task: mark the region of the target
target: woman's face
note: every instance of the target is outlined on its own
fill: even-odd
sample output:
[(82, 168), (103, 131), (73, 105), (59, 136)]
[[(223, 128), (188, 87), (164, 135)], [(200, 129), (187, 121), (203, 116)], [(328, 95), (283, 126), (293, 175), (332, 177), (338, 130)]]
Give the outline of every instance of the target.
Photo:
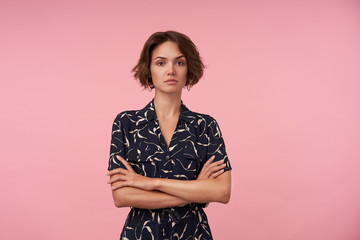
[(153, 83), (157, 91), (161, 91), (167, 93), (172, 93), (181, 92), (184, 87), (186, 83), (188, 69), (185, 56), (181, 53), (176, 42), (167, 41), (155, 47), (152, 53), (151, 59), (150, 70)]

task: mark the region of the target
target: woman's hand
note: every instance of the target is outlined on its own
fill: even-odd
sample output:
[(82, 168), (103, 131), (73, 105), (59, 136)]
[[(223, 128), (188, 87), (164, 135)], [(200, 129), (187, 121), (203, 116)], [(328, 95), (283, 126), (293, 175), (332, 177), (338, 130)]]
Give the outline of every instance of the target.
[(154, 179), (149, 178), (136, 173), (132, 168), (128, 162), (121, 157), (120, 156), (116, 156), (118, 160), (122, 162), (126, 169), (120, 168), (112, 170), (107, 174), (111, 177), (107, 184), (111, 184), (112, 191), (123, 187), (132, 187), (139, 188), (145, 190), (153, 190), (153, 185)]
[[(118, 207), (133, 206), (143, 208), (161, 208), (171, 206), (177, 206), (193, 202), (203, 203), (212, 202), (217, 202), (226, 203), (229, 201), (231, 189), (231, 171), (224, 172), (225, 165), (222, 160), (213, 162), (214, 157), (211, 157), (204, 165), (197, 179), (188, 181), (184, 180), (169, 179), (163, 178), (153, 178), (145, 177), (135, 172), (127, 161), (118, 156), (117, 157), (124, 165), (126, 169), (119, 168), (108, 172), (110, 179), (108, 183), (112, 186), (114, 198)], [(148, 201), (147, 196), (151, 200), (151, 204), (147, 204)], [(163, 200), (159, 203), (159, 197)]]
[(203, 166), (203, 167), (197, 179), (201, 179), (216, 178), (222, 174), (223, 172), (224, 174), (224, 169), (226, 165), (223, 160), (212, 162), (215, 158), (215, 156), (213, 156), (209, 158)]
[[(107, 182), (111, 185), (112, 191), (123, 187), (133, 187), (145, 190), (154, 190), (157, 183), (155, 178), (145, 177), (141, 175), (136, 173), (132, 168), (130, 164), (120, 156), (116, 156), (118, 160), (122, 162), (126, 169), (121, 168), (115, 169), (107, 173), (111, 179)], [(226, 165), (223, 160), (212, 162), (215, 157), (213, 156), (207, 160), (196, 180), (203, 179), (216, 178), (224, 173), (224, 169)]]

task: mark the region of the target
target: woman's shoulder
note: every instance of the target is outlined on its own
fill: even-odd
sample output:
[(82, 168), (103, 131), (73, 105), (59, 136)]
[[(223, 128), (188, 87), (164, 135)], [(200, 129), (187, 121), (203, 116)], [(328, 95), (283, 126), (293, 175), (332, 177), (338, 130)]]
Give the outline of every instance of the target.
[(140, 125), (138, 124), (143, 123), (155, 118), (155, 111), (153, 106), (153, 102), (151, 100), (146, 106), (141, 109), (137, 110), (129, 110), (123, 111), (117, 114), (116, 119), (125, 123), (127, 122), (131, 123), (135, 123), (136, 125)]
[(218, 126), (218, 124), (216, 120), (213, 116), (209, 114), (192, 111), (191, 110), (189, 114), (191, 114), (195, 121), (194, 121), (196, 126), (200, 126), (201, 129), (206, 129), (210, 127), (210, 128)]
[(200, 120), (208, 122), (216, 121), (214, 117), (212, 115), (204, 113), (197, 112), (193, 111), (189, 111), (198, 121), (202, 121)]
[(141, 116), (141, 110), (126, 110), (117, 114), (115, 118), (115, 121), (119, 121), (123, 124), (134, 122), (138, 121), (140, 116)]
[(136, 116), (139, 111), (140, 110), (126, 110), (124, 111), (123, 111), (117, 114), (116, 117), (118, 119), (131, 118)]

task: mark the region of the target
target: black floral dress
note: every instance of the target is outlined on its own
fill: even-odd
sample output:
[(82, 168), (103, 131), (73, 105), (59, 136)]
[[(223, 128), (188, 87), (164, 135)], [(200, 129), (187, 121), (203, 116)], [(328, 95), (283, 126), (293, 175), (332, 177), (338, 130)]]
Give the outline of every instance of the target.
[[(168, 147), (161, 132), (154, 108), (154, 99), (149, 104), (139, 111), (126, 111), (119, 113), (113, 122), (110, 154), (108, 170), (119, 168), (125, 168), (123, 164), (117, 160), (116, 155), (119, 155), (129, 162), (135, 172), (147, 177), (186, 180), (195, 180), (200, 172), (203, 165), (211, 156), (215, 154), (215, 161), (223, 159), (226, 164), (225, 171), (231, 170), (223, 139), (218, 125), (215, 119), (208, 115), (192, 112), (181, 101), (181, 110), (177, 126)], [(192, 203), (183, 206), (159, 209), (147, 209), (131, 208), (121, 234), (120, 240), (174, 239), (212, 239), (211, 233), (206, 214), (203, 209), (207, 204), (197, 203)]]

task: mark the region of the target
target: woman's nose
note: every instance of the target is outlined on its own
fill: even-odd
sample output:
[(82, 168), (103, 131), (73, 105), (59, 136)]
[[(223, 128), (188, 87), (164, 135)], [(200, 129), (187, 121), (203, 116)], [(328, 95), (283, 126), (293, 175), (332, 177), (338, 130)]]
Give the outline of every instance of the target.
[(168, 75), (175, 75), (175, 71), (174, 66), (171, 62), (169, 65), (168, 71)]

